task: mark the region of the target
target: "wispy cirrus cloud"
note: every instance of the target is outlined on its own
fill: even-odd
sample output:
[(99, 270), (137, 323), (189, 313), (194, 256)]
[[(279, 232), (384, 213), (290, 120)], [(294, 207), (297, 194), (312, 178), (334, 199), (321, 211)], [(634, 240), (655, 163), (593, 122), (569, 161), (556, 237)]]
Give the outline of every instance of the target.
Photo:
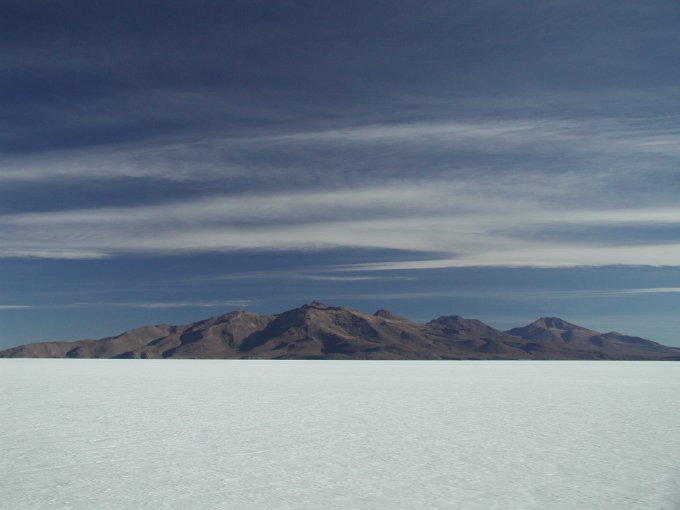
[(451, 121), (437, 121), (362, 125), (274, 135), (251, 139), (250, 142), (276, 142), (337, 143), (360, 145), (389, 144), (409, 144), (429, 147), (443, 145), (449, 148), (458, 144), (482, 152), (504, 152), (509, 149), (551, 152), (558, 146), (564, 151), (600, 153), (633, 154), (631, 153), (677, 156), (680, 152), (678, 145), (680, 137), (675, 116), (666, 117), (617, 119), (598, 118), (584, 119), (555, 118), (479, 119)]
[(234, 307), (247, 307), (252, 305), (253, 300), (212, 300), (208, 301), (178, 301), (158, 302), (126, 301), (78, 302), (54, 304), (10, 304), (0, 305), (0, 310), (41, 309), (68, 309), (91, 308), (104, 308), (108, 307), (123, 308), (156, 309), (189, 308), (211, 308)]
[(258, 280), (265, 280), (269, 281), (280, 280), (300, 280), (343, 283), (383, 281), (413, 281), (416, 277), (406, 276), (398, 276), (383, 274), (368, 275), (364, 274), (351, 275), (349, 274), (339, 274), (335, 270), (324, 265), (318, 266), (316, 266), (297, 271), (290, 271), (279, 269), (274, 269), (252, 272), (251, 271), (212, 275), (200, 278), (193, 278), (186, 280), (180, 280), (183, 284), (243, 280), (249, 281)]
[[(157, 253), (223, 251), (246, 249), (274, 250), (285, 249), (315, 249), (325, 247), (357, 247), (405, 250), (430, 254), (426, 259), (368, 264), (350, 269), (419, 269), (443, 267), (496, 266), (565, 267), (583, 265), (679, 265), (680, 246), (673, 237), (646, 244), (626, 243), (626, 226), (680, 225), (680, 208), (670, 206), (615, 208), (593, 208), (578, 204), (561, 206), (552, 199), (564, 195), (564, 190), (536, 192), (533, 200), (518, 201), (508, 196), (504, 186), (476, 186), (464, 181), (390, 183), (379, 187), (344, 188), (335, 191), (211, 197), (159, 205), (86, 209), (44, 213), (29, 213), (0, 216), (0, 230), (4, 240), (0, 255), (10, 257), (16, 255), (52, 258), (93, 258), (125, 253)], [(584, 242), (572, 237), (559, 240), (559, 229), (575, 225), (583, 229), (617, 227), (617, 236), (605, 242), (596, 238)], [(524, 235), (527, 229), (532, 233), (543, 230), (554, 234), (544, 239)]]
[(435, 258), (431, 259), (358, 264), (346, 266), (340, 270), (360, 271), (411, 270), (471, 267), (523, 267), (546, 268), (626, 265), (631, 266), (680, 266), (680, 243), (674, 243), (638, 246), (616, 245), (587, 245), (571, 243), (538, 243), (504, 240), (499, 247), (499, 242), (488, 239), (474, 250), (469, 250), (450, 258)]
[(85, 249), (81, 250), (76, 250), (65, 248), (49, 248), (31, 247), (30, 244), (22, 248), (15, 249), (9, 248), (0, 251), (1, 257), (24, 258), (47, 259), (80, 260), (94, 260), (107, 258), (111, 255), (105, 251), (89, 250)]
[[(264, 133), (239, 135), (232, 132), (177, 135), (71, 150), (62, 150), (33, 155), (3, 157), (0, 181), (37, 181), (56, 178), (97, 179), (150, 177), (161, 180), (190, 181), (194, 180), (251, 179), (255, 173), (265, 179), (292, 177), (297, 173), (296, 163), (308, 174), (323, 176), (323, 169), (313, 168), (320, 160), (308, 160), (315, 150), (321, 151), (334, 168), (343, 168), (341, 159), (328, 157), (328, 151), (336, 151), (354, 166), (358, 157), (372, 161), (371, 172), (363, 177), (368, 180), (390, 171), (393, 155), (407, 155), (415, 151), (434, 151), (442, 163), (457, 153), (475, 153), (482, 166), (489, 166), (483, 160), (490, 155), (538, 156), (551, 154), (557, 161), (564, 160), (574, 169), (581, 167), (595, 174), (605, 172), (606, 168), (593, 168), (591, 158), (616, 157), (619, 165), (625, 164), (628, 157), (643, 161), (653, 158), (676, 158), (680, 153), (680, 133), (674, 116), (659, 116), (655, 118), (558, 118), (540, 117), (495, 119), (479, 118), (359, 124), (336, 127), (324, 125), (310, 129), (260, 129)], [(283, 157), (288, 162), (284, 165), (276, 161)], [(530, 170), (525, 159), (524, 172)]]
[(673, 294), (680, 293), (680, 287), (657, 287), (653, 288), (638, 288), (618, 289), (596, 290), (555, 291), (550, 293), (549, 297), (564, 299), (602, 298), (609, 297), (628, 297), (636, 295), (667, 294)]
[(546, 300), (595, 299), (625, 297), (630, 297), (635, 295), (656, 294), (671, 294), (680, 293), (680, 288), (672, 287), (654, 288), (608, 289), (552, 290), (543, 290), (533, 289), (529, 291), (525, 290), (497, 289), (470, 289), (406, 291), (402, 290), (389, 292), (338, 293), (331, 296), (336, 299), (349, 299), (362, 301), (387, 300), (392, 301), (401, 300), (424, 299), (431, 300), (445, 298), (466, 298), (502, 300), (506, 302)]

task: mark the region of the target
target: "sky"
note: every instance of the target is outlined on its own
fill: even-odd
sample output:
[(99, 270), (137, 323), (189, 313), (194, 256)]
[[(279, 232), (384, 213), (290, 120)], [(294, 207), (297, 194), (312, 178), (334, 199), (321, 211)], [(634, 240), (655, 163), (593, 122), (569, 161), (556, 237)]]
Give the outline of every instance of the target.
[(382, 307), (418, 321), (454, 314), (480, 319), (500, 329), (524, 325), (542, 316), (556, 316), (599, 331), (618, 331), (680, 346), (680, 2), (668, 0), (416, 1), (192, 1), (4, 0), (0, 6), (0, 348), (38, 341), (105, 337), (147, 324), (182, 324), (239, 309), (273, 314), (315, 300), (370, 312)]

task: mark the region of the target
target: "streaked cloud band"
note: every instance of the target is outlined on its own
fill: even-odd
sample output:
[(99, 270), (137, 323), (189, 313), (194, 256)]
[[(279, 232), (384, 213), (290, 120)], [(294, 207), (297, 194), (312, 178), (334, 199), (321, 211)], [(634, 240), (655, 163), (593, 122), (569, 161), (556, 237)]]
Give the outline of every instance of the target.
[[(627, 229), (659, 225), (680, 225), (680, 207), (588, 208), (576, 205), (560, 206), (550, 192), (535, 193), (533, 200), (514, 200), (506, 195), (513, 185), (479, 186), (463, 181), (393, 183), (378, 187), (346, 188), (332, 191), (240, 196), (213, 196), (180, 202), (144, 206), (67, 210), (56, 212), (0, 215), (0, 228), (3, 238), (0, 256), (85, 259), (112, 256), (122, 253), (198, 252), (249, 249), (268, 250), (343, 247), (383, 248), (435, 254), (423, 260), (378, 263), (366, 265), (367, 269), (410, 269), (443, 267), (498, 266), (565, 267), (583, 265), (680, 265), (680, 246), (672, 236), (660, 242), (634, 245), (626, 241)], [(617, 227), (617, 237), (603, 241), (592, 238), (588, 243), (571, 237), (560, 240), (560, 229), (574, 226), (584, 229)], [(536, 232), (552, 234), (544, 239)]]

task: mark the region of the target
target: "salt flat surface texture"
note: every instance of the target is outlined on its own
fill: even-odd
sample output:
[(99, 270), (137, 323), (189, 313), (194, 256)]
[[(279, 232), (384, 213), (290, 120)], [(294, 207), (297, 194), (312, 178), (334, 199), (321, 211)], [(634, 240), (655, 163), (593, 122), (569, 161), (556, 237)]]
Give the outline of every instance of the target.
[(427, 362), (56, 360), (0, 359), (1, 400), (0, 433), (0, 509), (310, 509), (329, 508), (374, 509), (679, 509), (680, 501), (680, 362)]

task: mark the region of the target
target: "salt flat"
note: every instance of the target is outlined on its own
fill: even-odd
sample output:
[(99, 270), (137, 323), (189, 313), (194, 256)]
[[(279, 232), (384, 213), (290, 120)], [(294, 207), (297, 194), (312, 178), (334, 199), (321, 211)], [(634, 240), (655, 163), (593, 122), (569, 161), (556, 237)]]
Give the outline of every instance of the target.
[(46, 360), (0, 359), (0, 509), (313, 509), (324, 508), (385, 509), (455, 508), (466, 509), (576, 509), (680, 509), (680, 362), (468, 362)]

